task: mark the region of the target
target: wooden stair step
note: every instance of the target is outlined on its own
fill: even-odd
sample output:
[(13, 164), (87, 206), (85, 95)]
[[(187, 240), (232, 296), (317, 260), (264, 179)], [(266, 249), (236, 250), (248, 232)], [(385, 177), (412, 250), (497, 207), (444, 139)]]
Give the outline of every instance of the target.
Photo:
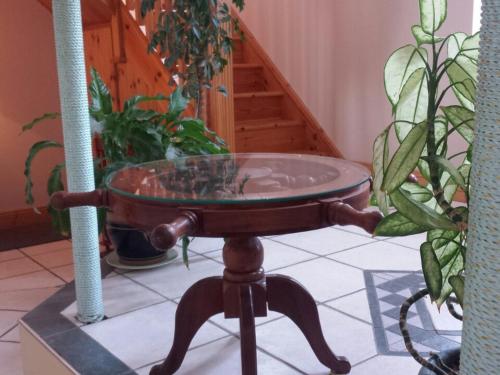
[(234, 92), (237, 93), (258, 92), (265, 91), (267, 86), (267, 82), (264, 76), (263, 71), (263, 66), (259, 64), (233, 64), (234, 86)]
[(240, 63), (244, 63), (245, 62), (245, 58), (243, 42), (240, 38), (233, 38), (232, 41), (233, 45), (232, 47), (232, 51), (233, 63), (235, 64)]
[(235, 123), (236, 131), (239, 132), (253, 130), (272, 129), (292, 127), (303, 127), (304, 123), (300, 120), (293, 120), (277, 118), (271, 118), (267, 119), (263, 119), (253, 120), (239, 121)]
[(292, 150), (302, 149), (306, 148), (305, 125), (299, 120), (273, 119), (261, 119), (263, 120), (240, 121), (236, 123), (236, 148), (237, 152), (289, 152)]
[(260, 92), (256, 92), (240, 93), (234, 94), (235, 104), (235, 121), (242, 121), (255, 119), (274, 118), (282, 118), (282, 108), (284, 93), (280, 91), (262, 91)]

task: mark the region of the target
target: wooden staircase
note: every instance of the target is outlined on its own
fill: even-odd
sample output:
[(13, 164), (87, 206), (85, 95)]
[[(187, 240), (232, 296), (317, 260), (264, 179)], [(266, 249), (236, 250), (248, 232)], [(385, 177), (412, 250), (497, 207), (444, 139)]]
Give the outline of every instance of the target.
[[(224, 98), (214, 90), (208, 94), (209, 111), (208, 116), (208, 125), (226, 139), (233, 152), (266, 152), (309, 153), (343, 157), (322, 129), (308, 109), (264, 51), (250, 31), (240, 19), (240, 25), (245, 37), (244, 41), (238, 38), (233, 39), (233, 54), (227, 70), (215, 79), (214, 86), (224, 84), (228, 89), (228, 98)], [(154, 11), (143, 18), (139, 15), (140, 0), (82, 0), (86, 63), (88, 68), (95, 66), (112, 92), (115, 108), (121, 108), (122, 101), (134, 95), (154, 95), (161, 92), (167, 95), (173, 90), (167, 84), (171, 74), (162, 64), (162, 56), (156, 53), (147, 54), (148, 37), (154, 30), (157, 14), (163, 9), (168, 9), (171, 0), (158, 0)], [(151, 109), (163, 110), (164, 103), (151, 103)], [(52, 0), (37, 0), (50, 10)], [(191, 107), (187, 114), (194, 113)]]
[(282, 75), (242, 21), (240, 19), (240, 26), (244, 33), (244, 42), (239, 38), (233, 39), (233, 80), (235, 123), (235, 151), (240, 152), (275, 152), (320, 154), (341, 157), (341, 153), (329, 139), (307, 108)]

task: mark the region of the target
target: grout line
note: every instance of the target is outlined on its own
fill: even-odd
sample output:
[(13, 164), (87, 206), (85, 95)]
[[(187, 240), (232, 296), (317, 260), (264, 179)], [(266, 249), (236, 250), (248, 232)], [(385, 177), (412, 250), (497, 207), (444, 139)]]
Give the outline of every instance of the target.
[(362, 364), (369, 361), (370, 360), (375, 358), (381, 355), (378, 353), (361, 361), (352, 366), (352, 368), (353, 368)]
[(4, 333), (0, 335), (0, 339), (6, 335), (10, 332), (14, 330), (18, 325), (18, 321), (17, 319), (13, 326), (7, 329)]
[(257, 346), (257, 350), (258, 350), (267, 355), (284, 364), (287, 366), (292, 368), (299, 373), (305, 375), (307, 375), (308, 374), (298, 368), (292, 364), (268, 351), (258, 345)]
[(28, 313), (30, 310), (15, 309), (5, 308), (0, 308), (0, 312), (23, 312)]
[(319, 303), (319, 305), (335, 311), (344, 315), (348, 317), (356, 320), (360, 322), (368, 325), (372, 327), (373, 327), (373, 324), (364, 320), (349, 314), (343, 311), (328, 305), (321, 303)]
[[(23, 254), (25, 254), (27, 258), (31, 259), (32, 261), (40, 266), (45, 270), (52, 274), (54, 276), (61, 280), (64, 284), (68, 284), (69, 283), (50, 269), (45, 266), (31, 256), (23, 252)], [(72, 264), (74, 263), (69, 263)]]
[(322, 303), (326, 304), (345, 297), (355, 294), (361, 291), (365, 291), (366, 289), (367, 288), (362, 288), (345, 294), (340, 296), (329, 299), (322, 302)]
[(0, 338), (0, 343), (16, 344), (20, 344), (20, 341), (6, 340), (1, 340)]

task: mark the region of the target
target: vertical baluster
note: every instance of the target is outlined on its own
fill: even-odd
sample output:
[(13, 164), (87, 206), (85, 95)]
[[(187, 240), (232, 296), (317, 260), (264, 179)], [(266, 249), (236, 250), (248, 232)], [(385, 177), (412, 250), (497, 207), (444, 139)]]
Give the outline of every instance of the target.
[(128, 10), (131, 11), (135, 9), (135, 0), (125, 0), (126, 5)]
[(141, 14), (141, 0), (135, 0), (135, 18), (139, 25), (143, 26), (145, 22), (145, 21)]

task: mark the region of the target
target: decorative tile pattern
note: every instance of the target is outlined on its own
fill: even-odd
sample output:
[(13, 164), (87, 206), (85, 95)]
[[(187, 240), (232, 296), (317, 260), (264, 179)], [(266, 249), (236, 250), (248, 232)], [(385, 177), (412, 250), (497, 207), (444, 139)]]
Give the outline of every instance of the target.
[[(377, 346), (378, 354), (402, 356), (408, 355), (403, 342), (399, 326), (399, 312), (401, 304), (412, 294), (425, 287), (425, 282), (421, 272), (398, 271), (366, 271), (365, 274), (371, 317), (373, 324)], [(458, 346), (456, 341), (442, 335), (444, 333), (451, 337), (460, 337), (461, 330), (453, 330), (439, 331), (434, 324), (430, 312), (435, 306), (428, 307), (424, 300), (420, 300), (412, 306), (408, 314), (408, 319), (407, 323), (412, 340), (415, 344), (415, 348), (420, 351), (423, 356), (428, 356), (430, 351), (436, 352)], [(447, 315), (446, 308), (443, 308), (441, 313)], [(455, 327), (459, 328), (460, 324), (456, 323)], [(399, 336), (399, 340), (394, 339)]]

